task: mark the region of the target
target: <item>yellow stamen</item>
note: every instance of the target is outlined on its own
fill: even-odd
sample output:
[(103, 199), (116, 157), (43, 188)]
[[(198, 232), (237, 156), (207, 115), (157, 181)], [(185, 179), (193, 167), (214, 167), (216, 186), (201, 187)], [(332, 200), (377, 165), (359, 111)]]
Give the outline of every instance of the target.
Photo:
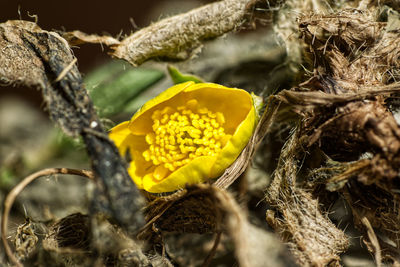
[(223, 114), (221, 112), (217, 112), (216, 115), (218, 117), (216, 117), (219, 124), (221, 125), (225, 123), (225, 119)]
[(167, 177), (170, 173), (187, 164), (194, 159), (201, 156), (213, 156), (220, 152), (222, 148), (232, 136), (225, 134), (223, 126), (225, 119), (222, 113), (218, 112), (214, 113), (204, 107), (199, 107), (198, 100), (189, 100), (185, 105), (174, 108), (167, 106), (160, 110), (154, 111), (151, 117), (153, 121), (152, 128), (154, 132), (147, 134), (145, 137), (146, 142), (150, 147), (142, 153), (143, 157), (146, 161), (151, 161), (156, 167), (153, 173), (154, 179), (161, 180)]

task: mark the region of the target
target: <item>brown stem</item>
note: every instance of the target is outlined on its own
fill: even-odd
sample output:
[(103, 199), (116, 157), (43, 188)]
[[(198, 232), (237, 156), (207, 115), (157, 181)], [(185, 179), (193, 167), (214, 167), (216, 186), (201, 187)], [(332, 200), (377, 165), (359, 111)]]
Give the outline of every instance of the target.
[(222, 233), (222, 231), (218, 231), (220, 232), (217, 232), (215, 240), (213, 246), (210, 251), (203, 263), (202, 265), (203, 267), (207, 267), (210, 266), (211, 261), (215, 255), (219, 244), (221, 239)]

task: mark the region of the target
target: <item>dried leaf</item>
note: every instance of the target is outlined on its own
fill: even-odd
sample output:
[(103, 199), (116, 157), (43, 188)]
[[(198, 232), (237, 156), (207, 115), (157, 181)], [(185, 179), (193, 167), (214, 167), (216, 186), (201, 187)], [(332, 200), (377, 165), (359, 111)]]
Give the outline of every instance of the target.
[(117, 45), (121, 42), (110, 36), (101, 36), (94, 34), (87, 34), (78, 30), (74, 30), (76, 31), (62, 33), (62, 37), (68, 41), (69, 45), (73, 46), (88, 43), (94, 43), (105, 44), (106, 46)]
[(152, 25), (134, 33), (119, 44), (112, 47), (114, 50), (111, 54), (115, 57), (124, 59), (133, 65), (139, 65), (148, 59), (160, 57), (174, 59), (186, 59), (197, 51), (201, 45), (201, 41), (217, 37), (236, 29), (242, 25), (252, 2), (251, 0), (225, 0), (203, 6), (183, 14), (164, 19)]

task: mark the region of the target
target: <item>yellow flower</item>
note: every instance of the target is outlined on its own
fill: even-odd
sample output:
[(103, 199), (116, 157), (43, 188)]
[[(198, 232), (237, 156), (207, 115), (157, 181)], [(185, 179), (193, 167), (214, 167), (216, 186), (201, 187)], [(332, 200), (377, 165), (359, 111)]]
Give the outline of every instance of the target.
[(200, 183), (212, 178), (220, 176), (228, 166), (232, 164), (247, 144), (256, 126), (257, 117), (251, 95), (244, 90), (224, 87), (216, 84), (187, 82), (173, 86), (145, 104), (130, 120), (122, 123), (111, 129), (110, 136), (123, 156), (129, 151), (132, 160), (128, 169), (129, 173), (138, 187), (152, 193), (171, 192), (190, 184)]

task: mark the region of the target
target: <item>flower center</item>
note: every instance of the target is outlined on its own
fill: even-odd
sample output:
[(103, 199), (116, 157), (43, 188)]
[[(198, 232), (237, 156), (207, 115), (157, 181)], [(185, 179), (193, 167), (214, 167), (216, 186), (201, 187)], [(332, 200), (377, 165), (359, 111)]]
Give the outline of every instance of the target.
[(176, 109), (168, 106), (161, 110), (156, 110), (152, 115), (153, 124), (152, 127), (154, 132), (148, 133), (145, 138), (150, 148), (143, 152), (143, 156), (146, 161), (151, 161), (156, 167), (153, 173), (154, 179), (161, 180), (169, 174), (194, 159), (201, 156), (214, 156), (219, 153), (231, 136), (225, 133), (222, 126), (225, 122), (224, 115), (220, 112), (213, 113), (204, 107), (200, 108), (197, 101), (193, 99), (188, 101), (185, 106), (179, 106)]

